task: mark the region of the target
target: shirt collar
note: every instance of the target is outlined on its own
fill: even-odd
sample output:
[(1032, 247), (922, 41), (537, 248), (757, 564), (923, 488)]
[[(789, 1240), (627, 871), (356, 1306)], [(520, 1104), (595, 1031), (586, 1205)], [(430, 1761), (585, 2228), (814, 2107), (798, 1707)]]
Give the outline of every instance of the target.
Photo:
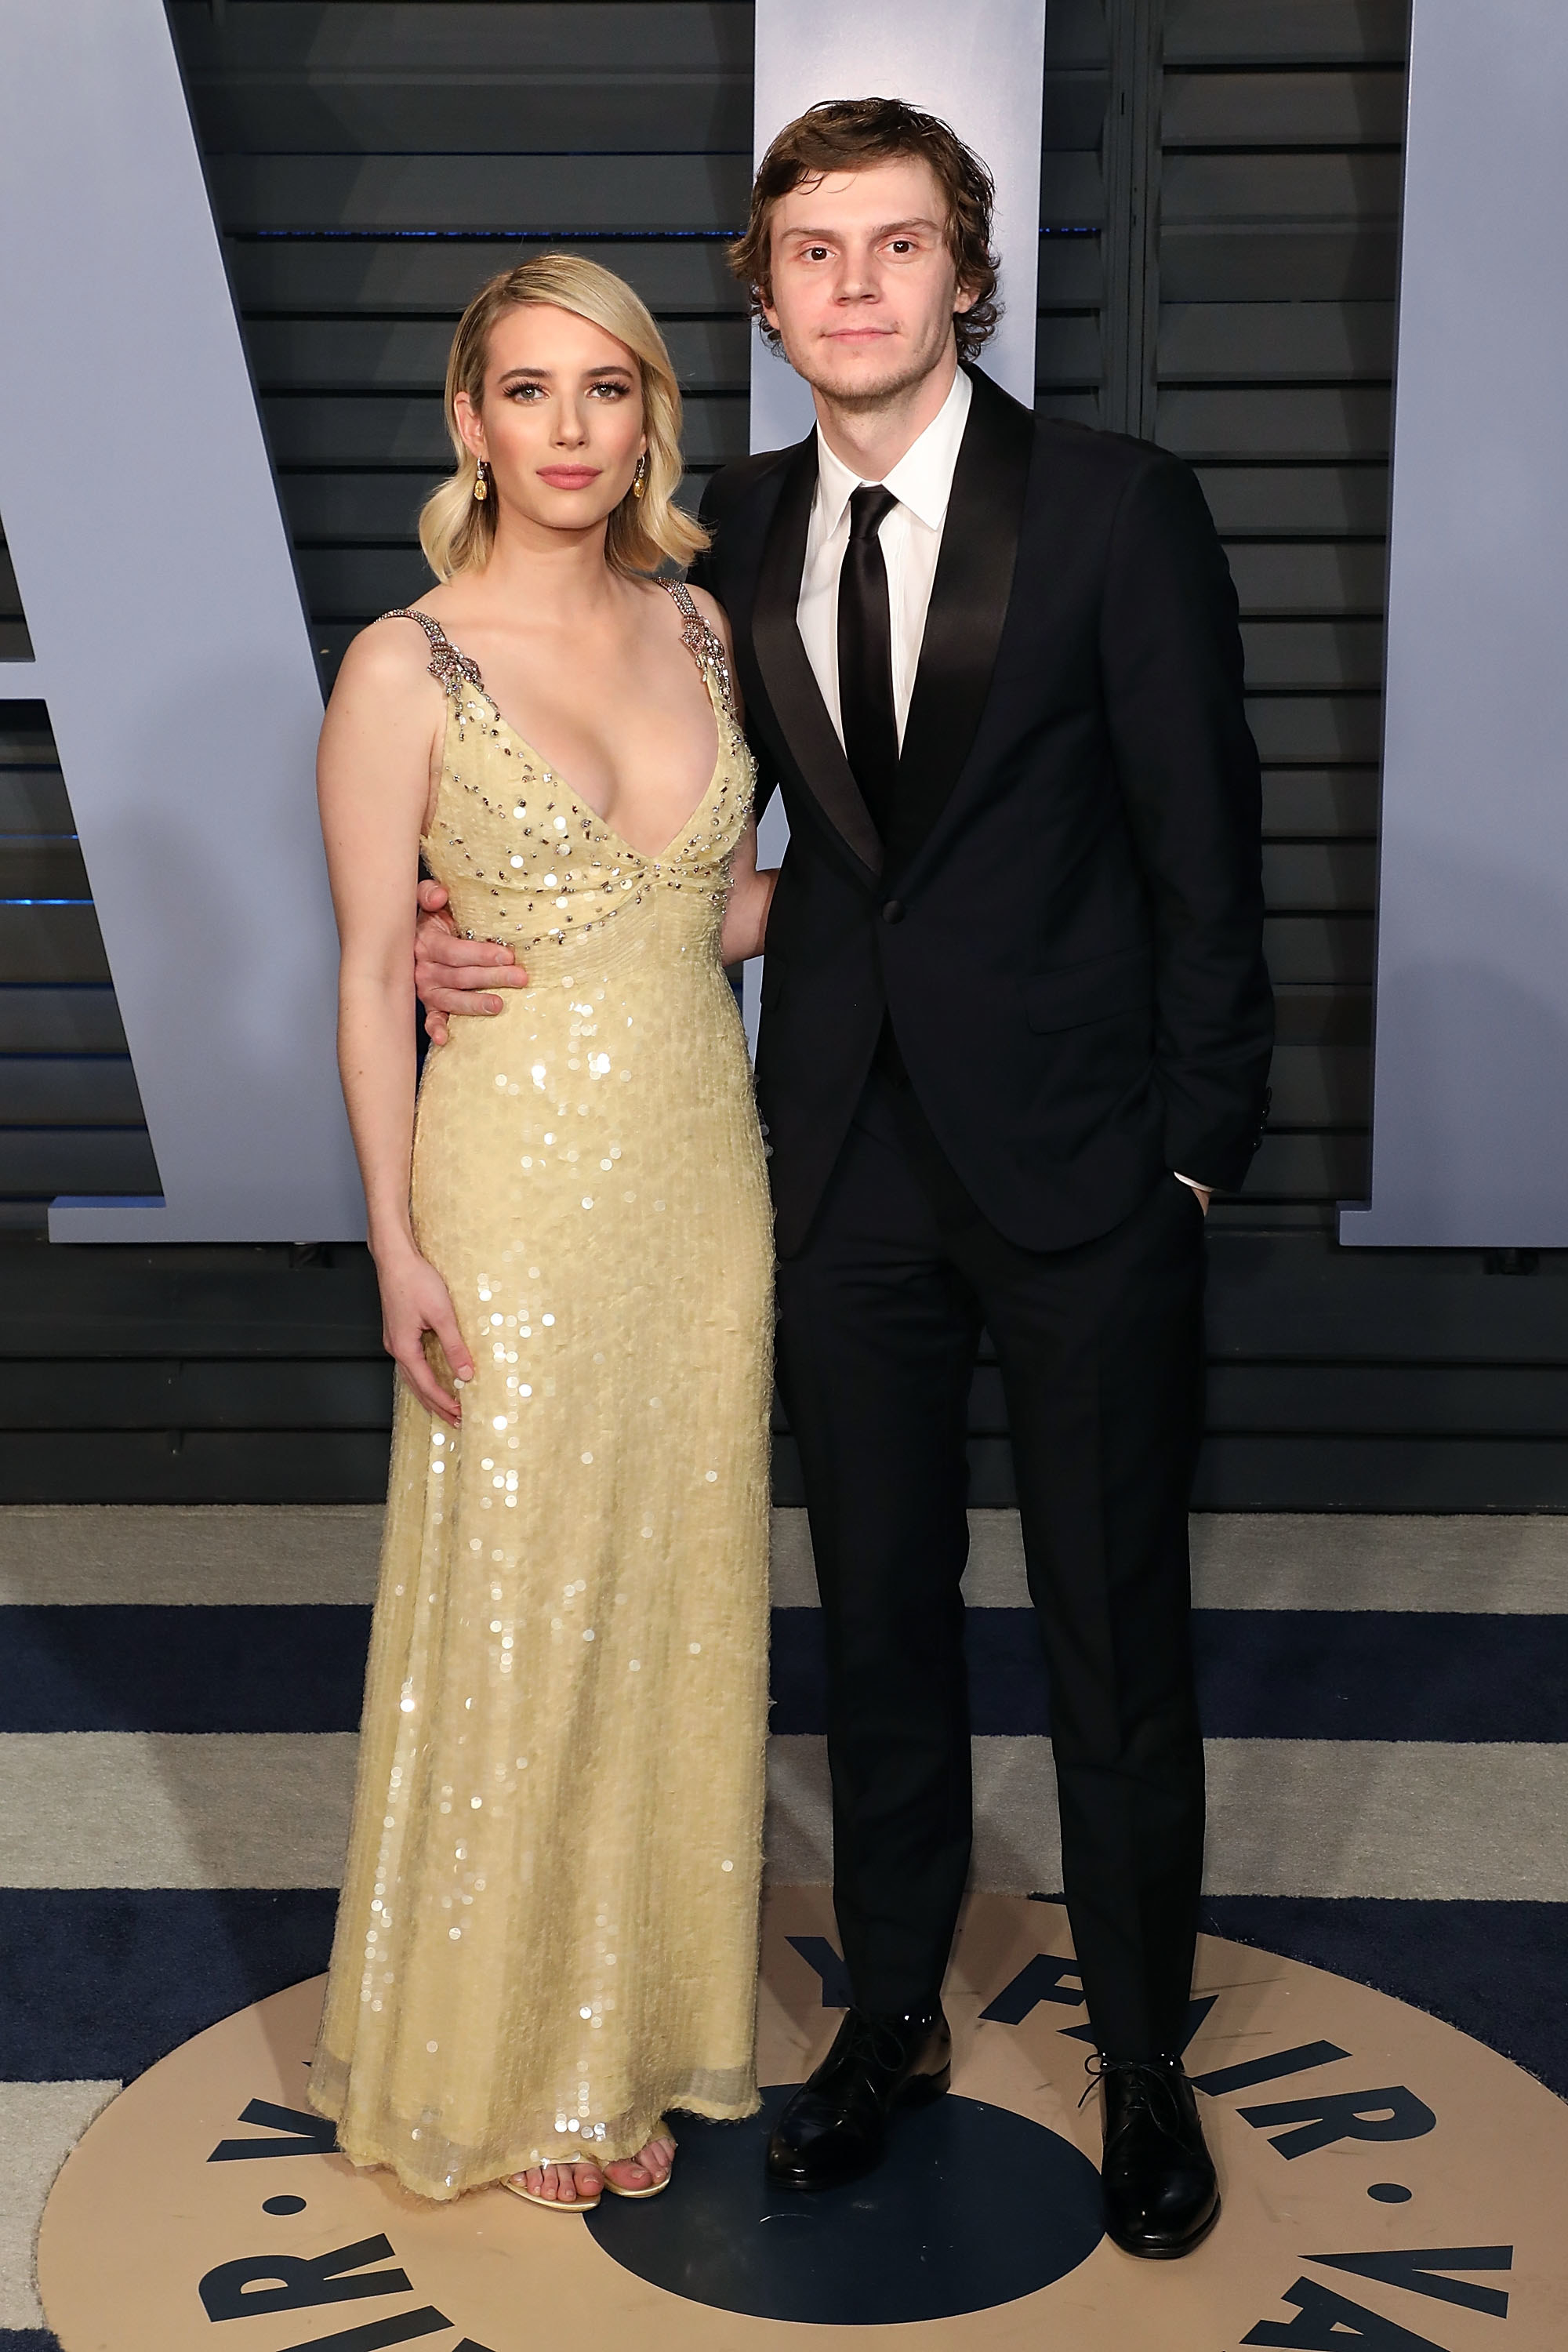
[[(897, 465), (888, 472), (883, 485), (929, 529), (939, 530), (943, 520), (972, 397), (969, 376), (960, 367), (942, 408)], [(864, 486), (864, 479), (846, 466), (826, 443), (819, 425), (816, 433), (818, 469), (816, 499), (823, 536), (829, 537), (837, 529), (855, 490)]]

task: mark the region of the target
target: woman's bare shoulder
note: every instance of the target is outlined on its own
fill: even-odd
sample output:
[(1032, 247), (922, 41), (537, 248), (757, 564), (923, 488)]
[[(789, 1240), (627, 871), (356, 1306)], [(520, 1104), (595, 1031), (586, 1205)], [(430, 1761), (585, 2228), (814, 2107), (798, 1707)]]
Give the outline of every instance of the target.
[(365, 688), (382, 692), (413, 693), (423, 680), (435, 684), (430, 676), (431, 646), (423, 630), (406, 611), (381, 616), (357, 634), (345, 651), (338, 673), (339, 684), (352, 690)]

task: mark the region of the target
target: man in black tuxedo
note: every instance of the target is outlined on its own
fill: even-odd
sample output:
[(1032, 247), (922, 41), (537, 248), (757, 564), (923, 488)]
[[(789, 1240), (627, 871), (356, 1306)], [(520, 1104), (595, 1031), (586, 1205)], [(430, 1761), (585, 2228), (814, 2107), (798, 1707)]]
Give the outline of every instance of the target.
[(939, 1998), (970, 1856), (972, 1793), (960, 1584), (966, 1559), (965, 1405), (982, 1326), (994, 1344), (1007, 1399), (1029, 1581), (1048, 1664), (1066, 1895), (1104, 2084), (1108, 2226), (1129, 2252), (1182, 2254), (1213, 2225), (1218, 2192), (1182, 2062), (1201, 1878), (1205, 1775), (1190, 1652), (1186, 1507), (1202, 1423), (1204, 1223), (1209, 1188), (1239, 1185), (1258, 1138), (1273, 1024), (1261, 946), (1260, 808), (1231, 579), (1189, 468), (1152, 446), (1034, 417), (968, 365), (995, 322), (988, 174), (944, 126), (892, 100), (819, 107), (781, 133), (759, 171), (750, 228), (732, 257), (769, 331), (814, 390), (818, 425), (804, 443), (721, 470), (702, 504), (713, 541), (696, 575), (728, 611), (749, 732), (766, 785), (782, 789), (792, 834), (768, 918), (756, 1082), (772, 1151), (779, 1256), (779, 1380), (802, 1463), (826, 1635), (837, 1911), (855, 2002), (827, 2057), (782, 2115), (768, 2153), (775, 2181), (811, 2189), (873, 2166), (897, 2108), (946, 2089), (950, 2043)]

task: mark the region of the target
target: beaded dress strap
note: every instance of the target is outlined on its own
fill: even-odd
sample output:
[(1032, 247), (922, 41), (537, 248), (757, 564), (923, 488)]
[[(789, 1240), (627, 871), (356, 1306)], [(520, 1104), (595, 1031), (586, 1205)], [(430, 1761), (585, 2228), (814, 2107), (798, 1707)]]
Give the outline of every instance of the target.
[(489, 697), (478, 665), (451, 644), (438, 622), (432, 616), (412, 608), (396, 608), (383, 614), (381, 618), (407, 618), (416, 623), (426, 634), (432, 655), (427, 667), (447, 694), (456, 699), (463, 684), (471, 685)]
[(669, 594), (685, 620), (680, 635), (701, 670), (711, 670), (717, 678), (727, 711), (733, 717), (734, 694), (727, 653), (723, 642), (704, 620), (685, 583), (665, 579), (658, 582)]

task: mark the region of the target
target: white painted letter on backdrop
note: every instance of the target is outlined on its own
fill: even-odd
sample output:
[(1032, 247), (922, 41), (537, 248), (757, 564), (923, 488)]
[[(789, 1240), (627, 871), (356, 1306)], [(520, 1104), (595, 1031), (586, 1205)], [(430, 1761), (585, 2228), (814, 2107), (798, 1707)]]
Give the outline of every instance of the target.
[(0, 507), (37, 660), (0, 666), (0, 693), (47, 701), (163, 1185), (161, 1202), (56, 1203), (50, 1235), (69, 1240), (331, 1241), (362, 1234), (364, 1215), (334, 1066), (335, 941), (311, 790), (321, 691), (163, 0), (8, 0), (0, 14), (0, 201), (10, 226), (0, 243)]

